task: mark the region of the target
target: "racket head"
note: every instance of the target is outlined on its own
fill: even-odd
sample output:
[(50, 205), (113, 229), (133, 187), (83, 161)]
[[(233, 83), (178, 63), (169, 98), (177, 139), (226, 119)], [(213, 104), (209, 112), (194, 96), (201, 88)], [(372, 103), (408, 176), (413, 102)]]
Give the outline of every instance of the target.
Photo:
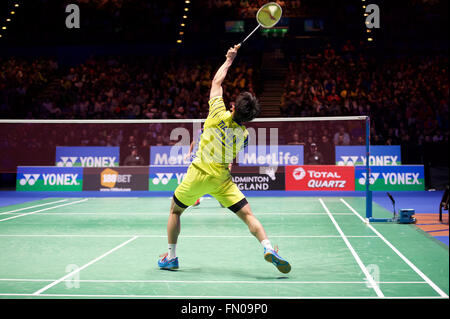
[(256, 18), (258, 23), (264, 28), (270, 28), (274, 26), (278, 23), (281, 18), (282, 14), (282, 10), (281, 6), (277, 3), (273, 2), (270, 2), (265, 4), (257, 11)]

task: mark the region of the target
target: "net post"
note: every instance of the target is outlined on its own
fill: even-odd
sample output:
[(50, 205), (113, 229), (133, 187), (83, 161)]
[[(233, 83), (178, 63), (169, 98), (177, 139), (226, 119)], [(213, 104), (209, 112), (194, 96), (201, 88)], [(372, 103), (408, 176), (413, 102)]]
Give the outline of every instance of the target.
[(371, 117), (367, 116), (365, 122), (366, 120), (366, 140), (365, 138), (366, 146), (366, 178), (365, 182), (366, 190), (365, 189), (366, 195), (366, 218), (370, 221), (372, 218), (372, 192), (370, 189), (370, 166), (369, 162), (370, 154), (370, 118)]

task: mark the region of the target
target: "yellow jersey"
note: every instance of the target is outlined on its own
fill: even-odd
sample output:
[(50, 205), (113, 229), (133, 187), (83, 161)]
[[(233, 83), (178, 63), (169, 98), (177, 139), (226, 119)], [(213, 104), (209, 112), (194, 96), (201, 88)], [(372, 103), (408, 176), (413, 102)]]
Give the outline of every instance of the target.
[(246, 128), (233, 120), (232, 115), (226, 108), (222, 96), (218, 96), (209, 99), (209, 113), (203, 128), (198, 145), (196, 145), (197, 150), (194, 154), (192, 164), (198, 169), (208, 174), (215, 176), (222, 176), (223, 172), (228, 170), (228, 164), (233, 162), (239, 151), (246, 147), (248, 143), (248, 132)]

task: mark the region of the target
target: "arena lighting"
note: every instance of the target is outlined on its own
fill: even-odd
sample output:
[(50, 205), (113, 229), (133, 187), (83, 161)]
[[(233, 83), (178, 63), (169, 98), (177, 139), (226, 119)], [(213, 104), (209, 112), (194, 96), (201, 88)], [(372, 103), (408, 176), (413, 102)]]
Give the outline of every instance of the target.
[(15, 14), (15, 11), (11, 11), (10, 14), (13, 15)]
[(186, 0), (185, 3), (188, 4), (191, 2), (188, 0)]
[(177, 42), (178, 43), (182, 43), (182, 40), (178, 39)]
[(185, 19), (188, 17), (185, 15), (182, 17)]
[(12, 20), (9, 18), (7, 18), (6, 21), (9, 22)]
[(2, 29), (5, 30), (8, 28), (5, 26), (3, 26)]
[(17, 4), (14, 4), (15, 7), (19, 7), (19, 4), (15, 3)]
[(366, 40), (370, 42), (373, 41), (373, 38), (370, 38), (370, 37)]
[(189, 11), (189, 8), (184, 8), (184, 11)]
[(186, 25), (183, 23), (181, 23), (180, 26), (183, 27)]

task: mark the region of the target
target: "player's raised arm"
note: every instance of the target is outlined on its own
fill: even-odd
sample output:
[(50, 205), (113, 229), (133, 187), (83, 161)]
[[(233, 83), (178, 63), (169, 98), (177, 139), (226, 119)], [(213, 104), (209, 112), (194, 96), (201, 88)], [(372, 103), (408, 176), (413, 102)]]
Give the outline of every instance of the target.
[(226, 55), (226, 60), (216, 73), (212, 81), (212, 84), (210, 94), (210, 99), (217, 96), (222, 96), (223, 93), (221, 85), (225, 78), (228, 70), (237, 54), (237, 50), (239, 49), (240, 45), (235, 45), (234, 47), (229, 49)]

